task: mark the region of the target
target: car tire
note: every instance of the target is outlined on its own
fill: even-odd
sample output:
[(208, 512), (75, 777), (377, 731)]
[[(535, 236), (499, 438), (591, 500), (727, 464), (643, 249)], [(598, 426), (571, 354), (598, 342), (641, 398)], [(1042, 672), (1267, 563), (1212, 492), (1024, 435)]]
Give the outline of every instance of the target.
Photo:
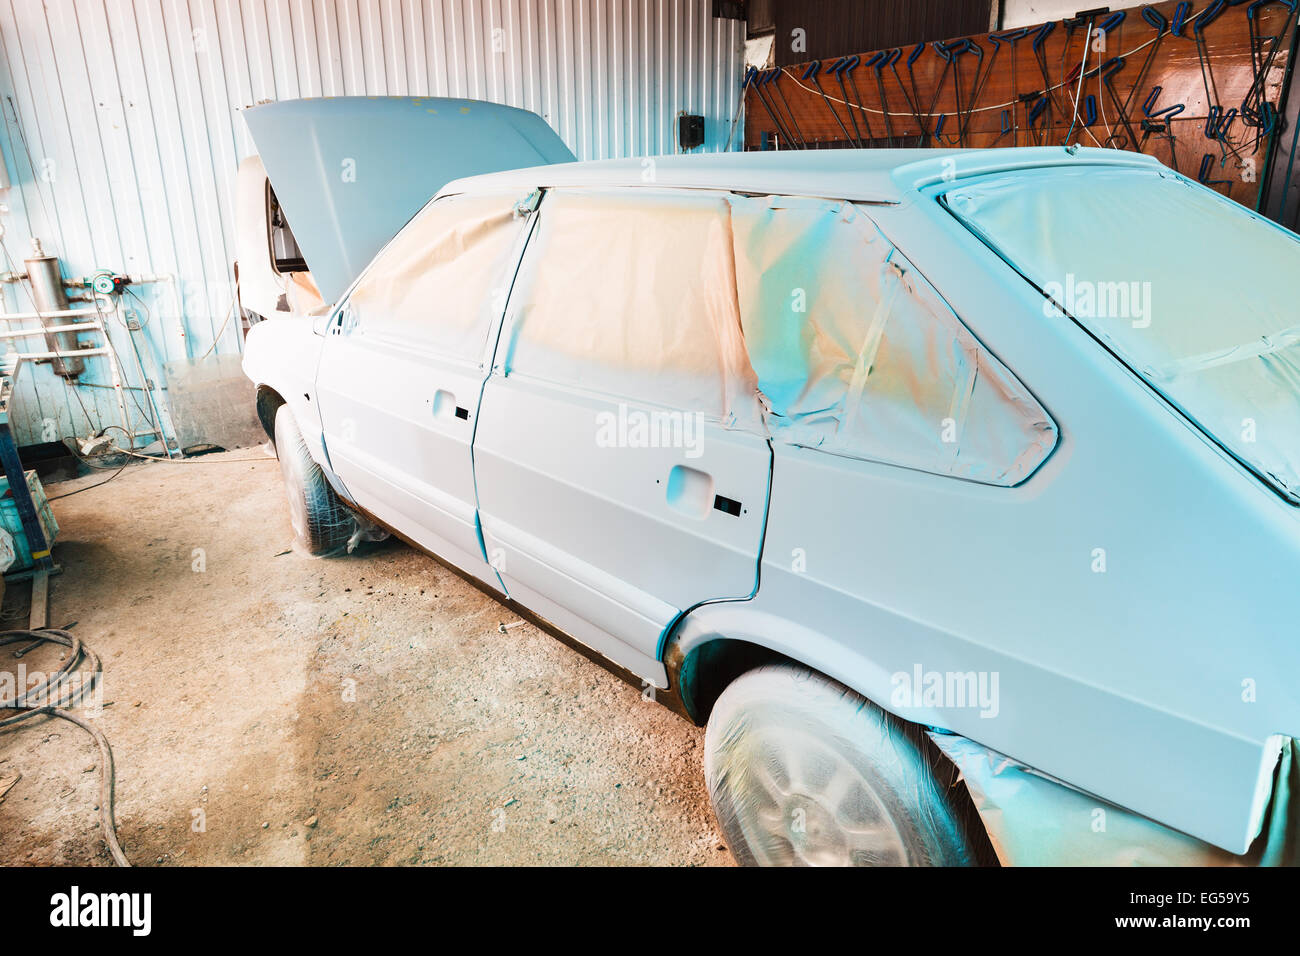
[(932, 768), (950, 769), (918, 727), (903, 723), (844, 686), (806, 668), (782, 663), (765, 665), (742, 675), (725, 688), (712, 709), (705, 734), (704, 767), (707, 788), (722, 832), (736, 860), (744, 865), (964, 866), (976, 862), (959, 813)]
[(311, 455), (290, 407), (286, 403), (276, 411), (274, 432), (276, 452), (279, 459), (295, 538), (295, 546), (313, 556), (324, 556), (345, 551), (356, 524), (352, 514), (342, 502)]

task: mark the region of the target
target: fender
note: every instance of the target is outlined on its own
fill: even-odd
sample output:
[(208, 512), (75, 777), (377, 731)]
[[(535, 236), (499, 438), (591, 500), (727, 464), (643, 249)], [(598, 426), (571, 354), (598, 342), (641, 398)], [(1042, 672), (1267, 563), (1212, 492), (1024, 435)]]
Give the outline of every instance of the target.
[(283, 316), (257, 323), (250, 330), (246, 338), (243, 368), (245, 375), (259, 388), (271, 389), (280, 396), (293, 412), (312, 458), (321, 466), (331, 484), (342, 493), (345, 489), (331, 468), (324, 442), (322, 425), (315, 399), (315, 377), (325, 339), (313, 331), (314, 318), (307, 316)]
[[(769, 608), (783, 602), (764, 602), (765, 581), (754, 600), (700, 606), (683, 619), (667, 643), (664, 655), (672, 696), (681, 700), (681, 708), (697, 723), (706, 718), (704, 697), (716, 681), (699, 667), (700, 651), (720, 641), (739, 642), (750, 650), (741, 671), (763, 660), (755, 652), (781, 656), (826, 674), (902, 720), (966, 737), (1077, 787), (1078, 783), (1054, 773), (1055, 768), (1014, 753), (1021, 716), (1016, 713), (1017, 687), (1033, 687), (1068, 710), (1079, 709), (1108, 715), (1091, 732), (1110, 744), (1088, 748), (1088, 770), (1141, 760), (1158, 767), (1155, 779), (1176, 781), (1139, 794), (1135, 802), (1116, 794), (1096, 793), (1099, 798), (1137, 814), (1239, 854), (1246, 852), (1262, 827), (1272, 792), (1278, 737), (1265, 746), (1206, 726), (1193, 735), (1179, 717), (1153, 709), (1140, 701), (1116, 698), (1103, 690), (986, 648), (974, 659), (958, 638), (881, 608), (865, 608), (853, 627), (859, 638), (850, 645)], [(996, 673), (1005, 692), (995, 703), (1002, 719), (984, 720), (979, 708), (932, 704), (913, 693), (912, 660), (925, 660), (927, 674)], [(1188, 814), (1188, 791), (1178, 786), (1188, 767), (1225, 766), (1239, 815), (1221, 814), (1227, 820), (1222, 832), (1195, 833), (1197, 818)], [(1070, 728), (1061, 728), (1062, 746), (1079, 746)], [(1152, 740), (1162, 741), (1161, 748), (1150, 747)], [(765, 563), (764, 578), (774, 569)]]
[(670, 688), (681, 705), (670, 708), (684, 713), (701, 726), (707, 718), (712, 701), (703, 700), (702, 688), (693, 683), (698, 672), (692, 664), (693, 656), (707, 646), (720, 641), (737, 642), (755, 647), (818, 671), (840, 682), (888, 711), (890, 674), (886, 670), (847, 653), (843, 644), (797, 621), (758, 608), (753, 599), (703, 604), (689, 611), (679, 622), (666, 644), (663, 658), (669, 673)]

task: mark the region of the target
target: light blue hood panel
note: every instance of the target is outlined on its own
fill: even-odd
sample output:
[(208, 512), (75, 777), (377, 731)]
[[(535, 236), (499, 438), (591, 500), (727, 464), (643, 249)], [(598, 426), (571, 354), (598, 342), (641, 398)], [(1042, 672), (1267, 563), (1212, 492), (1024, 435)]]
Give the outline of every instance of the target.
[(322, 296), (329, 303), (337, 300), (381, 248), (447, 183), (458, 178), (505, 170), (573, 161), (575, 157), (555, 132), (534, 112), (468, 99), (393, 97), (341, 97), (282, 101), (252, 108), (243, 113), (268, 175)]

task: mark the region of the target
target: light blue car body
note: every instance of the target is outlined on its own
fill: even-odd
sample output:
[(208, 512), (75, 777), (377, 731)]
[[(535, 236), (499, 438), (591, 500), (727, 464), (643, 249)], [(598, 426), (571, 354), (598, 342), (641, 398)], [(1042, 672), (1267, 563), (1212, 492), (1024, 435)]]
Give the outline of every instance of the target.
[[(769, 463), (767, 507), (753, 515), (754, 592), (718, 593), (677, 608), (652, 642), (622, 640), (602, 589), (621, 586), (609, 576), (582, 582), (593, 596), (588, 607), (570, 590), (561, 602), (503, 573), (488, 559), (495, 532), (481, 482), (461, 524), (479, 534), (480, 548), (440, 549), (437, 531), (414, 532), (337, 469), (328, 402), (311, 401), (339, 371), (318, 359), (328, 338), (299, 319), (261, 323), (249, 335), (245, 366), (250, 379), (291, 399), (303, 422), (314, 452), (341, 494), (507, 597), (531, 608), (652, 686), (671, 683), (665, 656), (681, 661), (713, 641), (749, 642), (823, 672), (904, 719), (963, 736), (1090, 795), (1235, 854), (1245, 853), (1261, 829), (1283, 740), (1300, 736), (1300, 593), (1300, 514), (1075, 323), (1044, 319), (1042, 294), (938, 202), (953, 186), (1016, 169), (1159, 166), (1149, 158), (1113, 151), (1030, 148), (987, 151), (850, 151), (657, 158), (654, 187), (853, 199), (921, 272), (976, 338), (1034, 395), (1057, 428), (1056, 446), (1040, 467), (1015, 487), (996, 487), (771, 441), (751, 453)], [(646, 184), (642, 160), (543, 166), (457, 180), (439, 194), (588, 187), (639, 189)], [(493, 398), (494, 382), (509, 376), (498, 349), (470, 403), (462, 445), (478, 466), (511, 453), (493, 423), (517, 420), (531, 406), (521, 398)], [(898, 674), (997, 674), (996, 709), (899, 700)], [(609, 550), (608, 529), (595, 521), (568, 530), (564, 549), (536, 543), (535, 562)], [(589, 445), (570, 443), (562, 450), (577, 472), (607, 466)], [(492, 480), (495, 495), (528, 493), (509, 474)], [(538, 443), (558, 439), (540, 418), (529, 423)], [(1160, 242), (1161, 223), (1125, 223)], [(585, 574), (579, 561), (563, 570), (571, 577)], [(656, 608), (627, 607), (653, 621)]]

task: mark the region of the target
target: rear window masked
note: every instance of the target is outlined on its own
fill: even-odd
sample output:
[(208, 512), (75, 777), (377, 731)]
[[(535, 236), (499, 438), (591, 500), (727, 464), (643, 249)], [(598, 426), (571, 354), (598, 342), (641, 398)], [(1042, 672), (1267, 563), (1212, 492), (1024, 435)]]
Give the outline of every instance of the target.
[(981, 178), (947, 191), (942, 200), (950, 211), (1043, 293), (1047, 317), (1069, 316), (1115, 354), (1209, 436), (1294, 504), (1300, 503), (1300, 302), (1293, 285), (1300, 266), (1300, 239), (1221, 196), (1166, 170), (1081, 167), (1019, 171)]

